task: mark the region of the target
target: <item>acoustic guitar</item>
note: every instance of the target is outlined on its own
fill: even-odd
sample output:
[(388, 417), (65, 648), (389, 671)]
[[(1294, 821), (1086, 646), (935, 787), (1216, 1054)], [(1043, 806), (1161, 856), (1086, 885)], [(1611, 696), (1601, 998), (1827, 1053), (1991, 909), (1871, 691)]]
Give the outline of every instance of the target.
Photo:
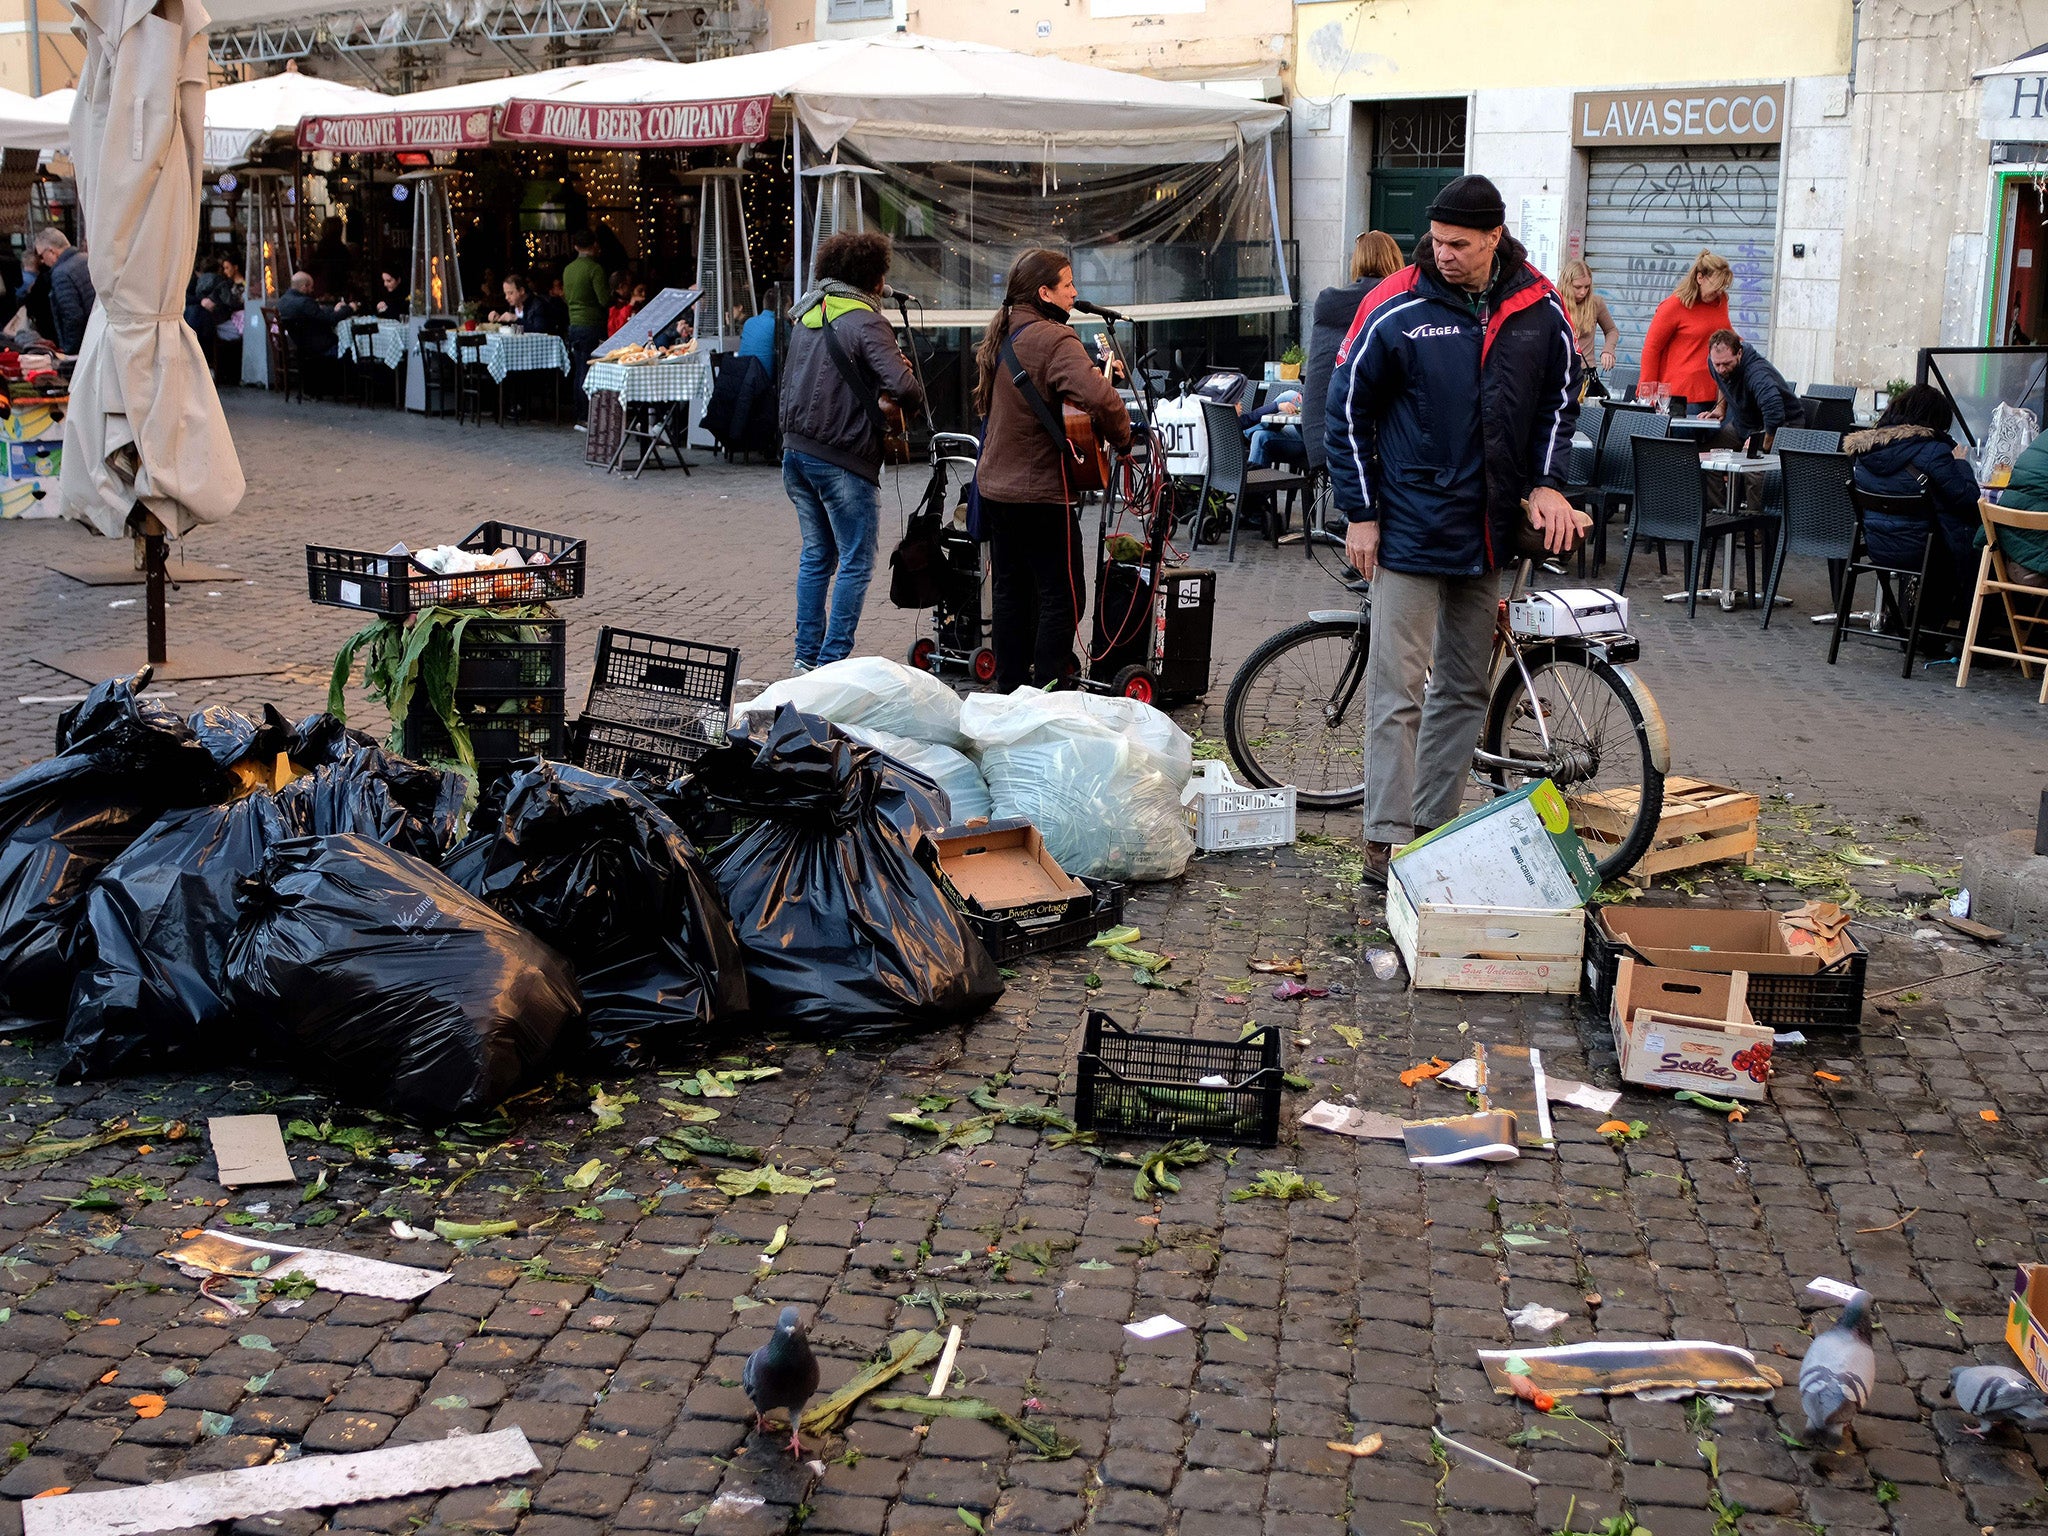
[[(1078, 492), (1105, 491), (1110, 483), (1110, 460), (1107, 448), (1098, 438), (1091, 418), (1085, 410), (1062, 402), (1062, 419), (1069, 457), (1068, 474), (1070, 488)], [(1112, 373), (1113, 355), (1105, 352), (1102, 365), (1103, 378), (1108, 381)]]
[(915, 461), (909, 437), (907, 417), (899, 402), (889, 395), (877, 392), (877, 403), (882, 425), (881, 446), (883, 462), (890, 465), (902, 465)]

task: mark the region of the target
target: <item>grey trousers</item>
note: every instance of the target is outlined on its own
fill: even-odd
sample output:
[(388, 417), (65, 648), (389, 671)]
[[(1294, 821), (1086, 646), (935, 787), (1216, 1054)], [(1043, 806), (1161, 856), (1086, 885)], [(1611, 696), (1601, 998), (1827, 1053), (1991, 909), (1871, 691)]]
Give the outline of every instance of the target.
[(1488, 701), (1491, 646), (1500, 587), (1498, 572), (1476, 577), (1412, 576), (1380, 567), (1372, 577), (1370, 645), (1366, 681), (1366, 761), (1364, 811), (1366, 840), (1398, 847), (1413, 839), (1417, 828), (1431, 829), (1454, 818), (1459, 810)]

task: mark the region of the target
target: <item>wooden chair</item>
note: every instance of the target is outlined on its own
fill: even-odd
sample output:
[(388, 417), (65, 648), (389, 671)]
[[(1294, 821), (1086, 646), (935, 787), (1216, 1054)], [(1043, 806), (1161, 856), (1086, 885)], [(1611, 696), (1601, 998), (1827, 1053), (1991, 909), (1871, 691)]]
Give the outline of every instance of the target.
[[(1979, 654), (2016, 661), (2023, 679), (2030, 677), (2029, 667), (2039, 662), (2044, 669), (2039, 702), (2048, 705), (2048, 589), (2011, 581), (2004, 553), (1999, 544), (1999, 528), (2006, 528), (2048, 534), (2048, 512), (2021, 511), (1981, 500), (1980, 511), (1986, 538), (1958, 669), (1957, 687), (1966, 687), (1973, 656)], [(1976, 643), (1986, 596), (1995, 593), (2001, 601), (2015, 650), (2005, 650)]]
[[(482, 426), (484, 389), (492, 382), (483, 359), (486, 343), (485, 335), (473, 332), (459, 332), (452, 335), (455, 350), (456, 400), (455, 420), (459, 426), (467, 417), (473, 417), (475, 425)], [(497, 393), (497, 420), (503, 426), (503, 392), (501, 388)]]

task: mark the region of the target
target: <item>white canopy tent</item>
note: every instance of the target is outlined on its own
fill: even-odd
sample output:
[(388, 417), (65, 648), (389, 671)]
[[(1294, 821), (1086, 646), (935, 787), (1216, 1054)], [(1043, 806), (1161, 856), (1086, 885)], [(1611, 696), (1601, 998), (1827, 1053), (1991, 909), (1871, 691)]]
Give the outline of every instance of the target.
[(70, 117), (75, 91), (67, 89), (35, 97), (0, 88), (0, 148), (32, 149), (45, 152), (66, 150), (70, 142)]
[(204, 154), (207, 169), (218, 170), (240, 165), (258, 156), (274, 139), (293, 136), (302, 117), (316, 113), (373, 112), (389, 99), (377, 92), (289, 70), (280, 74), (214, 88), (206, 92)]

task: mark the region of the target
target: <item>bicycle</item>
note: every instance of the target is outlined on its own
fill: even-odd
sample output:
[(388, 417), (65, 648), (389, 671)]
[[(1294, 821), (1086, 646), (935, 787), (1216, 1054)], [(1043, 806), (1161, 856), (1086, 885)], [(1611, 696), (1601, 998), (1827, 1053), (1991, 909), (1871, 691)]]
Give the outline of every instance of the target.
[[(1524, 559), (1498, 608), (1493, 639), (1493, 686), (1472, 773), (1481, 786), (1497, 796), (1533, 779), (1548, 778), (1573, 800), (1596, 799), (1610, 814), (1636, 813), (1621, 837), (1580, 826), (1604, 879), (1615, 879), (1637, 864), (1656, 836), (1669, 764), (1668, 735), (1661, 711), (1646, 685), (1627, 665), (1640, 655), (1640, 642), (1628, 632), (1552, 635), (1518, 631), (1511, 617), (1537, 562)], [(1258, 788), (1295, 785), (1298, 806), (1344, 810), (1362, 805), (1364, 790), (1364, 683), (1370, 631), (1370, 583), (1351, 579), (1345, 585), (1362, 598), (1357, 610), (1312, 611), (1307, 619), (1271, 637), (1251, 653), (1233, 678), (1223, 709), (1226, 744), (1240, 772)]]

